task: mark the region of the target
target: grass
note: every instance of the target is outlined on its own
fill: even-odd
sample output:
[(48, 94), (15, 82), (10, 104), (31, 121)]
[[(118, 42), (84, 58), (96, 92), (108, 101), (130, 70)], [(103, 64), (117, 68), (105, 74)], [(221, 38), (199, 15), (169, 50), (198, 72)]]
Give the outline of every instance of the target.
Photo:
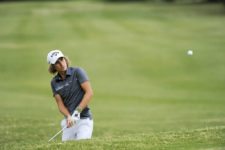
[[(225, 149), (225, 115), (224, 106), (225, 74), (224, 47), (225, 29), (224, 8), (220, 5), (176, 5), (141, 3), (133, 3), (129, 4), (121, 3), (67, 2), (17, 2), (1, 3), (0, 8), (0, 53), (0, 64), (1, 68), (0, 81), (0, 93), (1, 97), (0, 106), (0, 149), (107, 149), (195, 149), (218, 150)], [(95, 94), (91, 106), (94, 116), (94, 131), (92, 140), (62, 143), (59, 135), (53, 143), (46, 142), (60, 129), (59, 123), (62, 118), (52, 97), (49, 83), (52, 76), (47, 73), (46, 55), (48, 51), (57, 48), (62, 49), (64, 53), (70, 57), (73, 66), (80, 66), (86, 69), (90, 77)], [(187, 49), (193, 49), (194, 55), (190, 57), (186, 55)]]

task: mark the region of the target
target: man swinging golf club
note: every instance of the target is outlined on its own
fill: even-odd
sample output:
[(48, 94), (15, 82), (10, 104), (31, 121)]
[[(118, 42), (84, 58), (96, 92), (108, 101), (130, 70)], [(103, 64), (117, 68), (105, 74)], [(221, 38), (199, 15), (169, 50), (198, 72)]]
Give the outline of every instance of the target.
[(62, 131), (63, 131), (62, 137), (62, 141), (75, 140), (86, 139), (90, 139), (92, 135), (93, 127), (93, 121), (91, 112), (88, 106), (93, 94), (92, 88), (90, 82), (86, 73), (82, 68), (78, 67), (69, 67), (69, 62), (68, 58), (64, 56), (60, 50), (53, 50), (48, 53), (47, 57), (47, 61), (49, 65), (49, 72), (55, 76), (52, 78), (51, 83), (52, 92), (58, 106), (59, 111), (66, 117), (61, 122), (62, 130), (49, 140), (50, 141)]

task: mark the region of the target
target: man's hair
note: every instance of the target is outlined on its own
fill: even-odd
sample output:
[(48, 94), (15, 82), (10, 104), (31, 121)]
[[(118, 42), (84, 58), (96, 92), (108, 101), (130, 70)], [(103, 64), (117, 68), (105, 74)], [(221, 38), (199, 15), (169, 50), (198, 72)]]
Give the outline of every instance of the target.
[[(56, 71), (55, 66), (54, 64), (50, 64), (50, 65), (48, 69), (49, 73), (53, 74), (53, 76), (56, 72), (57, 74), (57, 69)], [(70, 62), (68, 58), (69, 57), (62, 57), (65, 59), (67, 66), (68, 68), (70, 64)]]

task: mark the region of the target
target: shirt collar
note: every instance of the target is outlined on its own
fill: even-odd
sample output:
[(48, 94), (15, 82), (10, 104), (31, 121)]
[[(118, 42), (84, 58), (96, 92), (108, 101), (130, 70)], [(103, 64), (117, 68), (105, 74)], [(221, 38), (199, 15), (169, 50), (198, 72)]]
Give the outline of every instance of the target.
[[(72, 70), (69, 68), (67, 68), (66, 74), (66, 78), (67, 76), (71, 76), (72, 74)], [(60, 75), (59, 76), (59, 72), (56, 76), (56, 80), (59, 81), (63, 80), (62, 79)]]

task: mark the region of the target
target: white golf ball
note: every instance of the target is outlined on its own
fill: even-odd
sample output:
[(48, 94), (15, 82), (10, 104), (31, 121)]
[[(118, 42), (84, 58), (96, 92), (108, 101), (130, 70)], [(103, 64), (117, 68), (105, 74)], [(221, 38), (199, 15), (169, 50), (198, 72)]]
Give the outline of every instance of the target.
[(188, 50), (187, 53), (187, 55), (191, 56), (192, 54), (193, 56), (193, 51), (192, 50)]

